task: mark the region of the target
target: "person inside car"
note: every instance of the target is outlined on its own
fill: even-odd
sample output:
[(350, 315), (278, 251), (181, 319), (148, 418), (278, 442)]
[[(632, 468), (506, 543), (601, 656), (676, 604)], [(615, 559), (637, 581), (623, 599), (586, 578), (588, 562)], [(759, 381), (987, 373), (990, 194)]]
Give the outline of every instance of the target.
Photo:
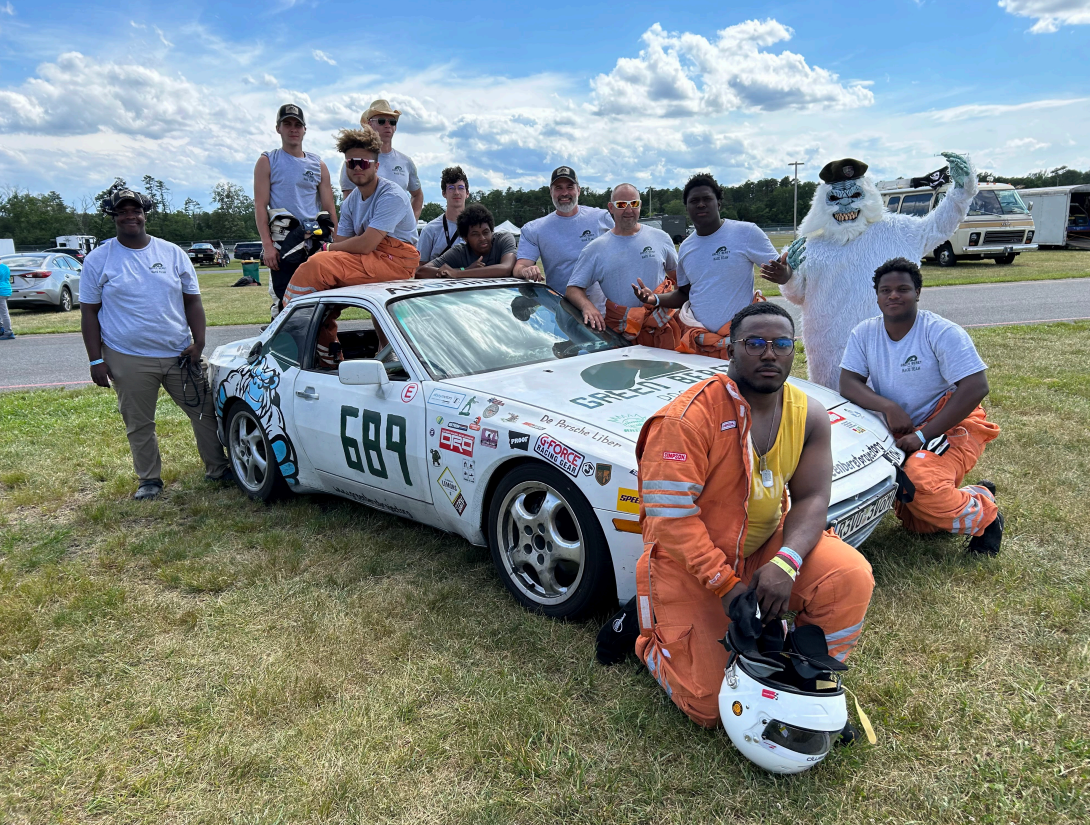
[(494, 233), (494, 218), (488, 209), (480, 204), (471, 204), (462, 211), (457, 220), (457, 232), (466, 243), (451, 248), (427, 264), (419, 266), (416, 271), (416, 278), (445, 278), (460, 277), (491, 278), (510, 277), (516, 260), (516, 245), (513, 237), (507, 232)]
[(791, 610), (796, 624), (816, 624), (824, 630), (830, 654), (842, 662), (857, 644), (874, 585), (870, 565), (855, 549), (825, 530), (832, 478), (831, 428), (824, 406), (787, 382), (794, 356), (794, 324), (789, 314), (777, 305), (765, 302), (746, 306), (732, 317), (728, 372), (697, 383), (649, 419), (643, 426), (636, 448), (639, 471), (640, 516), (645, 550), (636, 567), (640, 632), (635, 651), (672, 700), (690, 719), (707, 728), (719, 723), (718, 696), (729, 654), (720, 641), (728, 631), (730, 602), (749, 590), (755, 591), (763, 621), (774, 620)]

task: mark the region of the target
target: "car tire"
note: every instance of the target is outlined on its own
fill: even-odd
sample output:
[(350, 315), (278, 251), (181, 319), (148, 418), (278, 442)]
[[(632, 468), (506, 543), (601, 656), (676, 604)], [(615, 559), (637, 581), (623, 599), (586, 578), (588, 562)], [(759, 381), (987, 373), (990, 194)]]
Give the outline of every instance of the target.
[(72, 293), (68, 286), (63, 286), (60, 293), (60, 297), (55, 311), (62, 312), (70, 312), (73, 308), (73, 298)]
[(538, 461), (515, 467), (501, 479), (488, 503), (487, 526), (488, 541), (494, 565), (505, 586), (525, 608), (553, 618), (574, 619), (593, 613), (609, 595), (616, 599), (610, 554), (604, 533), (591, 507), (574, 483), (558, 471)]
[(995, 258), (994, 260), (997, 265), (1007, 265), (1012, 264), (1017, 256), (1017, 253), (1012, 253), (1007, 255)]
[(244, 403), (238, 403), (232, 407), (226, 424), (228, 460), (236, 482), (242, 491), (251, 499), (266, 502), (270, 502), (286, 496), (288, 488), (279, 469), (270, 440), (253, 410)]
[(672, 240), (675, 245), (680, 245), (684, 239), (683, 235), (678, 234), (673, 236)]
[(940, 266), (949, 267), (956, 265), (957, 261), (957, 257), (954, 253), (951, 245), (947, 242), (934, 251), (935, 257)]

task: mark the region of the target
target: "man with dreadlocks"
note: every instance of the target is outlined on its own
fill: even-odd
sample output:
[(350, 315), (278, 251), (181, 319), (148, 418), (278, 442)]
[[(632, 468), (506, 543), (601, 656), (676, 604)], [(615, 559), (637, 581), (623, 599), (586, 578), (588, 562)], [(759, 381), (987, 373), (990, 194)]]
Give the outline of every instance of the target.
[(802, 307), (802, 331), (810, 380), (836, 390), (840, 379), (840, 365), (849, 334), (860, 322), (876, 315), (871, 273), (886, 261), (900, 256), (918, 264), (924, 255), (944, 242), (963, 220), (978, 189), (976, 176), (967, 157), (944, 151), (953, 184), (943, 201), (929, 215), (918, 217), (887, 212), (875, 183), (866, 175), (868, 165), (851, 157), (827, 163), (818, 175), (823, 182), (816, 190), (810, 210), (799, 227), (799, 237), (780, 258), (761, 267), (763, 277), (782, 285), (783, 296)]

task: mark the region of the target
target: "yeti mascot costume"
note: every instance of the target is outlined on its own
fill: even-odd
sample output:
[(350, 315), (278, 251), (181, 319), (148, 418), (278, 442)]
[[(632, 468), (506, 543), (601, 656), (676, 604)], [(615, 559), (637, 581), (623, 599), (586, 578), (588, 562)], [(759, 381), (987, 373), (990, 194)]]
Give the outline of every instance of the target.
[(850, 158), (831, 162), (818, 173), (823, 183), (817, 187), (810, 210), (799, 227), (799, 238), (787, 249), (786, 262), (792, 271), (789, 279), (781, 288), (784, 297), (802, 307), (802, 329), (810, 380), (837, 391), (839, 386), (840, 364), (849, 334), (859, 322), (879, 314), (873, 284), (873, 271), (890, 258), (903, 257), (916, 262), (951, 236), (963, 220), (978, 189), (976, 176), (967, 157), (944, 152), (954, 184), (939, 205), (926, 216), (916, 217), (887, 212), (875, 183), (865, 175), (868, 165)]

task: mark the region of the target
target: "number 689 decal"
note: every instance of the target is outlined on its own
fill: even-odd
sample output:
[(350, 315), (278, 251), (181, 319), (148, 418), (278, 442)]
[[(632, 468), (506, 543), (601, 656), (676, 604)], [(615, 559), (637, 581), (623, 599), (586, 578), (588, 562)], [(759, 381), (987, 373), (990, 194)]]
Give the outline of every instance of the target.
[[(380, 443), (380, 434), (382, 430), (382, 415), (378, 412), (365, 409), (361, 414), (358, 408), (344, 405), (340, 408), (340, 436), (346, 462), (351, 469), (383, 479), (389, 478)], [(397, 455), (405, 485), (413, 486), (409, 472), (406, 451), (406, 420), (403, 416), (391, 414), (386, 418), (385, 433), (385, 450)], [(348, 433), (348, 419), (361, 419), (362, 452), (358, 441)], [(367, 466), (365, 471), (364, 460)]]

